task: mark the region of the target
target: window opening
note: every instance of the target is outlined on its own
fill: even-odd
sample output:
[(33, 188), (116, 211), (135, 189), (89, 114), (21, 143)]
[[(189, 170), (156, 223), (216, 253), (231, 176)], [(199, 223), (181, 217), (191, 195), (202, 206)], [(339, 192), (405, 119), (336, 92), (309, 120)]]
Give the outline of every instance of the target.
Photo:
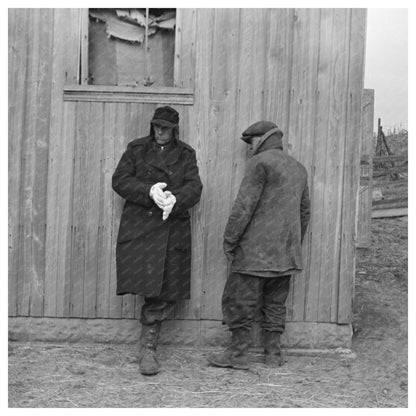
[(174, 85), (175, 30), (176, 22), (176, 9), (165, 9), (139, 8), (137, 9), (89, 9), (88, 50), (88, 83), (94, 85), (143, 86), (157, 86), (170, 87)]

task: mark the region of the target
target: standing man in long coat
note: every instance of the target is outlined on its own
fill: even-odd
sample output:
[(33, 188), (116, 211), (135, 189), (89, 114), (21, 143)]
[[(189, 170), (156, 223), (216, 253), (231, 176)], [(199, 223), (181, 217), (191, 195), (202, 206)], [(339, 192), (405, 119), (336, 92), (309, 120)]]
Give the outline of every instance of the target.
[(132, 294), (143, 295), (145, 301), (141, 311), (140, 321), (142, 325), (139, 356), (140, 370), (142, 374), (156, 374), (159, 370), (159, 364), (155, 355), (161, 324), (175, 305), (176, 301), (190, 298), (191, 236), (189, 209), (200, 200), (202, 185), (199, 175), (195, 152), (192, 147), (179, 140), (179, 112), (168, 106), (157, 108), (150, 123), (150, 135), (136, 139), (129, 143), (112, 177), (112, 188), (126, 200), (120, 222), (116, 251), (117, 277), (117, 295)]
[(223, 317), (232, 334), (230, 346), (221, 354), (212, 355), (208, 359), (212, 365), (242, 369), (250, 368), (246, 355), (250, 342), (250, 331), (258, 302), (261, 301), (263, 316), (262, 328), (265, 332), (265, 361), (268, 366), (279, 366), (283, 364), (280, 346), (280, 335), (284, 332), (286, 311), (285, 304), (290, 285), (291, 275), (298, 273), (302, 270), (302, 250), (301, 245), (309, 222), (310, 210), (306, 170), (302, 164), (283, 152), (282, 140), (283, 134), (276, 124), (266, 121), (259, 121), (244, 131), (241, 139), (251, 146), (253, 155), (248, 162), (243, 179), (224, 232), (224, 251), (228, 260), (232, 262), (231, 271), (225, 286), (222, 301)]

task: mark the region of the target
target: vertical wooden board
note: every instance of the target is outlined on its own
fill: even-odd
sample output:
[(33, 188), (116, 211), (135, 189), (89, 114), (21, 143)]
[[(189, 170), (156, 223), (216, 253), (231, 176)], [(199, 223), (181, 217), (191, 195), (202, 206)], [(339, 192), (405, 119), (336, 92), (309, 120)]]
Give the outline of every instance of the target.
[(38, 53), (40, 41), (39, 24), (39, 9), (33, 9), (29, 17), (27, 31), (28, 35), (27, 86), (26, 91), (25, 116), (23, 120), (24, 126), (23, 160), (22, 167), (22, 192), (20, 201), (22, 212), (21, 220), (23, 227), (22, 243), (23, 257), (23, 269), (20, 274), (18, 300), (18, 311), (19, 315), (30, 315), (30, 300), (32, 281), (35, 279), (34, 260), (32, 248), (33, 244), (33, 234), (34, 214), (33, 210), (35, 170), (35, 152), (37, 108), (36, 104), (38, 99), (39, 91), (37, 82), (39, 73), (39, 55)]
[(9, 106), (8, 119), (10, 125), (11, 116), (13, 108), (13, 103), (15, 96), (15, 91), (14, 89), (16, 81), (17, 69), (17, 62), (18, 50), (17, 46), (19, 39), (21, 36), (21, 27), (19, 31), (18, 21), (22, 18), (19, 15), (20, 11), (16, 9), (10, 9), (9, 7), (8, 12), (8, 100)]
[(316, 321), (318, 317), (318, 308), (319, 288), (321, 264), (321, 253), (323, 233), (323, 226), (326, 219), (323, 215), (323, 208), (324, 196), (326, 191), (325, 184), (326, 149), (327, 149), (329, 114), (328, 108), (330, 92), (331, 60), (331, 54), (333, 22), (333, 10), (329, 9), (322, 9), (321, 13), (318, 69), (317, 76), (316, 119), (314, 135), (316, 138), (313, 151), (313, 162), (311, 174), (311, 220), (310, 225), (312, 237), (310, 271), (310, 277), (307, 283), (305, 301), (305, 319), (308, 321)]
[(238, 34), (239, 9), (214, 9), (214, 21), (212, 45), (212, 58), (210, 78), (211, 79), (210, 96), (210, 100), (227, 100), (231, 95), (235, 93), (231, 88), (235, 85), (236, 77), (236, 72), (238, 69), (238, 62), (236, 62), (239, 32)]
[(223, 103), (211, 103), (209, 110), (210, 116), (209, 127), (212, 134), (209, 138), (210, 146), (207, 155), (207, 166), (208, 174), (205, 193), (206, 197), (205, 207), (206, 235), (204, 255), (205, 255), (205, 268), (203, 280), (203, 290), (201, 310), (201, 317), (204, 319), (221, 319), (221, 298), (224, 285), (227, 275), (227, 263), (222, 250), (222, 237), (229, 211), (229, 203), (225, 204), (224, 195), (228, 195), (224, 180), (230, 176), (230, 167), (225, 166), (226, 159), (222, 151), (222, 139), (223, 118), (225, 110)]
[(266, 45), (264, 41), (267, 37), (268, 28), (266, 24), (267, 20), (267, 16), (270, 11), (267, 9), (256, 9), (255, 18), (255, 23), (253, 34), (254, 43), (253, 41), (252, 63), (251, 68), (252, 72), (251, 81), (252, 85), (251, 108), (251, 117), (248, 125), (263, 119), (265, 88), (265, 66), (267, 65), (266, 52)]
[[(312, 177), (314, 156), (314, 150), (315, 143), (319, 138), (315, 136), (317, 117), (317, 110), (316, 106), (318, 90), (318, 73), (320, 38), (321, 9), (297, 9), (298, 21), (307, 23), (308, 29), (303, 33), (301, 43), (304, 50), (299, 54), (295, 54), (295, 47), (293, 48), (294, 58), (292, 62), (294, 69), (293, 74), (297, 73), (305, 90), (298, 101), (299, 107), (300, 119), (295, 121), (295, 125), (299, 124), (298, 139), (292, 140), (293, 134), (296, 130), (292, 122), (289, 128), (288, 150), (297, 156), (308, 172), (308, 184), (311, 200), (313, 193), (313, 181)], [(303, 248), (304, 273), (293, 277), (293, 321), (301, 321), (306, 320), (307, 308), (307, 293), (311, 283), (311, 272), (312, 226), (310, 222), (304, 239)], [(295, 68), (295, 57), (300, 55), (306, 59)], [(291, 111), (290, 116), (291, 121), (295, 111)]]
[[(222, 247), (222, 240), (225, 226), (230, 210), (230, 201), (228, 196), (225, 204), (224, 195), (230, 196), (235, 142), (235, 106), (237, 81), (239, 52), (238, 47), (239, 14), (233, 10), (228, 9), (219, 11), (215, 9), (215, 22), (214, 26), (222, 29), (214, 30), (212, 66), (216, 69), (212, 69), (211, 92), (210, 117), (211, 145), (208, 150), (208, 181), (206, 215), (207, 226), (206, 271), (206, 283), (203, 282), (203, 297), (202, 318), (221, 319), (221, 297), (227, 274), (227, 264)], [(225, 43), (223, 29), (228, 28), (227, 40)], [(219, 70), (222, 66), (223, 73)]]
[(281, 128), (284, 133), (284, 143), (289, 134), (289, 122), (290, 92), (292, 73), (293, 49), (294, 23), (294, 9), (271, 9), (269, 14), (270, 24), (268, 24), (269, 30), (267, 45), (267, 61), (265, 66), (266, 76), (266, 90), (264, 114), (266, 118), (276, 123)]
[[(123, 152), (125, 151), (127, 142), (130, 141), (126, 137), (126, 132), (125, 121), (128, 104), (124, 103), (119, 103), (117, 106), (115, 127), (114, 154), (115, 167), (119, 161)], [(116, 269), (113, 275), (111, 295), (113, 296), (110, 300), (110, 309), (111, 317), (124, 317), (123, 310), (125, 300), (125, 296), (116, 296), (116, 284), (117, 280)], [(116, 243), (122, 209), (124, 205), (124, 200), (113, 191), (113, 235), (114, 257), (115, 255)]]
[[(232, 166), (229, 162), (232, 157), (229, 144), (224, 144), (221, 138), (226, 137), (223, 132), (224, 126), (224, 115), (228, 110), (223, 103), (212, 103), (210, 110), (210, 128), (214, 136), (210, 138), (211, 147), (207, 155), (208, 176), (206, 186), (206, 203), (205, 208), (206, 232), (205, 253), (206, 259), (203, 286), (203, 292), (202, 317), (206, 319), (221, 319), (221, 297), (227, 274), (228, 265), (223, 252), (223, 235), (225, 227), (231, 208), (229, 199), (230, 187), (229, 179), (231, 175)], [(223, 199), (226, 194), (227, 198)]]
[(76, 104), (76, 123), (74, 175), (74, 182), (72, 220), (73, 229), (72, 242), (71, 289), (70, 298), (70, 316), (79, 318), (83, 317), (85, 293), (84, 285), (87, 256), (87, 219), (89, 192), (87, 179), (89, 174), (89, 161), (87, 160), (88, 146), (89, 125), (91, 121), (91, 103), (84, 102)]
[[(186, 308), (183, 312), (175, 311), (175, 316), (179, 319), (186, 317), (189, 319), (200, 319), (200, 309), (202, 288), (203, 244), (203, 235), (202, 231), (203, 213), (202, 205), (200, 201), (190, 212), (191, 216), (191, 242), (192, 246), (191, 273), (191, 298)], [(204, 173), (202, 170), (201, 138), (196, 131), (196, 117), (194, 108), (187, 107), (186, 125), (187, 127), (186, 131), (187, 137), (185, 139), (195, 149), (198, 168), (200, 177), (204, 187)], [(203, 188), (201, 198), (202, 201), (204, 194), (205, 189)]]
[(24, 135), (23, 129), (24, 123), (24, 113), (27, 70), (27, 32), (28, 9), (9, 9), (9, 141), (8, 154), (9, 166), (8, 187), (9, 209), (8, 215), (9, 235), (9, 266), (8, 289), (9, 293), (8, 312), (10, 316), (16, 316), (18, 312), (18, 297), (19, 277), (22, 273), (20, 257), (22, 251), (20, 233), (21, 233), (20, 220), (21, 213), (20, 202), (22, 175), (22, 162)]
[(204, 187), (202, 198), (199, 205), (201, 222), (200, 227), (200, 234), (202, 238), (201, 251), (195, 257), (200, 259), (200, 266), (197, 270), (200, 272), (201, 288), (199, 303), (199, 312), (201, 319), (203, 318), (205, 302), (207, 271), (208, 266), (207, 261), (207, 247), (209, 227), (208, 217), (208, 213), (211, 191), (209, 178), (210, 168), (208, 152), (213, 144), (212, 138), (212, 132), (210, 128), (210, 114), (208, 110), (211, 102), (209, 98), (210, 90), (210, 79), (212, 60), (212, 38), (213, 34), (212, 29), (215, 19), (214, 9), (204, 9), (198, 10), (197, 19), (197, 26), (198, 30), (197, 41), (196, 64), (195, 99), (196, 128), (200, 143), (201, 177)]
[[(141, 134), (146, 125), (150, 126), (150, 118), (145, 120), (142, 119), (142, 113), (143, 105), (136, 103), (130, 103), (127, 108), (127, 114), (126, 125), (127, 129), (125, 134), (129, 141), (133, 140), (138, 137), (141, 137), (148, 134), (148, 130), (145, 134)], [(143, 302), (141, 296), (137, 295), (132, 295), (128, 297), (131, 303), (128, 308), (125, 308), (125, 312), (129, 311), (127, 316), (132, 318), (139, 315), (141, 308)]]
[(56, 310), (53, 316), (62, 317), (66, 317), (70, 316), (70, 303), (72, 267), (73, 243), (73, 218), (74, 182), (74, 155), (76, 127), (76, 105), (73, 103), (65, 103), (63, 109), (62, 130), (60, 136), (61, 141), (60, 152), (58, 159), (59, 172), (57, 192), (57, 214), (56, 231), (58, 235), (57, 245), (56, 274), (55, 291), (49, 295), (55, 297)]
[(113, 195), (113, 191), (111, 185), (111, 180), (114, 169), (114, 128), (116, 117), (117, 103), (104, 103), (103, 131), (103, 141), (100, 153), (100, 167), (99, 216), (98, 253), (97, 286), (97, 318), (106, 318), (110, 317), (110, 292), (111, 272), (114, 266), (115, 259), (112, 254), (112, 249)]
[[(195, 218), (198, 214), (199, 203), (198, 205), (190, 210), (191, 220), (191, 275), (191, 295), (189, 300), (180, 301), (175, 308), (173, 317), (176, 319), (199, 319), (200, 315), (200, 311), (199, 307), (200, 301), (200, 295), (202, 288), (201, 276), (195, 272), (195, 257), (199, 251), (198, 250), (200, 240), (200, 236), (197, 232)], [(177, 108), (180, 113), (180, 139), (192, 146), (196, 150), (197, 164), (199, 156), (197, 138), (194, 133), (194, 129), (192, 127), (191, 129), (190, 112), (193, 109), (188, 106), (181, 106)]]
[(14, 141), (14, 131), (13, 126), (15, 99), (13, 92), (15, 87), (16, 79), (16, 72), (14, 68), (16, 65), (17, 50), (16, 45), (17, 41), (16, 28), (16, 21), (18, 20), (15, 10), (9, 8), (8, 13), (8, 127), (8, 165), (9, 169), (8, 178), (8, 199), (9, 203), (8, 208), (8, 316), (16, 316), (16, 290), (15, 281), (17, 262), (16, 255), (17, 251), (14, 246), (13, 236), (16, 234), (15, 229), (16, 223), (11, 213), (16, 209), (12, 206), (12, 194), (10, 185), (12, 184), (11, 173), (14, 173), (17, 164), (16, 157), (17, 152), (16, 150), (17, 146), (14, 145), (13, 151), (11, 147)]
[(361, 159), (360, 172), (359, 205), (357, 216), (357, 247), (369, 247), (371, 240), (370, 236), (371, 226), (372, 194), (372, 176), (373, 166), (372, 161), (373, 151), (372, 147), (374, 126), (374, 90), (364, 89), (362, 101), (362, 126), (360, 150), (360, 161)]
[(295, 9), (293, 19), (293, 44), (291, 52), (292, 56), (291, 62), (292, 70), (291, 76), (290, 91), (289, 122), (287, 129), (287, 150), (290, 155), (294, 157), (302, 163), (310, 174), (313, 163), (312, 155), (314, 142), (315, 110), (316, 92), (318, 87), (317, 82), (317, 77), (319, 58), (320, 26), (321, 13), (320, 9)]
[(37, 52), (39, 56), (38, 65), (38, 95), (36, 103), (36, 122), (35, 157), (33, 188), (33, 202), (32, 206), (33, 214), (32, 238), (33, 266), (33, 278), (31, 282), (30, 307), (30, 316), (43, 316), (44, 289), (45, 269), (45, 245), (46, 235), (47, 181), (49, 137), (49, 128), (51, 89), (52, 78), (51, 77), (51, 62), (53, 13), (51, 9), (40, 9), (39, 16), (39, 27), (40, 35), (39, 48)]
[[(216, 281), (210, 282), (211, 275), (212, 261), (217, 262), (218, 258), (213, 259), (210, 252), (221, 244), (218, 237), (216, 242), (211, 241), (215, 238), (214, 224), (211, 223), (212, 207), (215, 198), (214, 193), (215, 189), (211, 179), (213, 167), (212, 154), (213, 148), (217, 147), (218, 126), (212, 126), (213, 110), (209, 100), (211, 88), (211, 77), (212, 71), (211, 67), (213, 59), (213, 33), (212, 28), (215, 24), (216, 16), (214, 8), (210, 10), (206, 9), (198, 12), (198, 23), (197, 27), (200, 28), (198, 39), (197, 58), (197, 78), (196, 105), (195, 110), (198, 115), (198, 130), (202, 136), (201, 146), (201, 151), (203, 159), (204, 194), (201, 208), (204, 214), (203, 233), (204, 237), (202, 251), (203, 262), (202, 279), (202, 288), (200, 308), (200, 315), (202, 319), (214, 315), (210, 309), (210, 301), (213, 291), (217, 290), (219, 296), (220, 290), (217, 286)], [(227, 267), (223, 261), (222, 268)]]
[[(111, 263), (110, 286), (110, 301), (109, 314), (111, 318), (121, 318), (122, 314), (122, 309), (123, 297), (116, 295), (117, 278), (116, 271), (116, 244), (122, 208), (124, 204), (123, 199), (116, 194), (112, 189), (112, 212), (113, 210), (112, 226), (111, 257), (113, 260)], [(114, 137), (113, 144), (114, 148), (112, 153), (113, 157), (113, 165), (112, 174), (119, 161), (121, 156), (125, 149), (127, 140), (125, 137), (123, 118), (126, 110), (127, 104), (123, 103), (117, 103), (115, 109), (116, 114), (112, 132)]]
[(195, 79), (195, 57), (196, 37), (197, 33), (196, 26), (196, 19), (197, 9), (183, 9), (177, 9), (177, 22), (175, 44), (175, 56), (174, 79), (174, 86), (193, 88)]
[(333, 15), (332, 48), (329, 52), (331, 56), (330, 94), (328, 104), (328, 112), (329, 116), (328, 125), (325, 179), (325, 189), (323, 205), (323, 217), (327, 219), (322, 224), (321, 270), (320, 269), (318, 320), (322, 322), (336, 322), (337, 308), (337, 293), (339, 274), (339, 263), (342, 193), (342, 176), (344, 151), (343, 144), (345, 140), (347, 92), (348, 88), (349, 30), (349, 18), (348, 11), (344, 9), (335, 9)]
[(240, 12), (239, 37), (238, 76), (237, 93), (235, 97), (235, 125), (234, 129), (230, 134), (230, 138), (233, 142), (233, 161), (231, 181), (230, 207), (234, 201), (244, 174), (247, 156), (248, 147), (240, 138), (242, 133), (249, 125), (249, 121), (251, 117), (251, 96), (252, 92), (251, 68), (253, 56), (254, 33), (256, 24), (255, 19), (259, 12), (255, 9), (242, 9)]
[[(315, 102), (317, 86), (316, 72), (317, 74), (320, 27), (320, 9), (295, 9), (294, 16), (292, 58), (292, 70), (290, 92), (291, 96), (290, 102), (287, 140), (287, 152), (301, 162), (308, 171), (308, 183), (311, 191), (310, 183), (313, 160), (313, 148), (315, 140), (314, 132), (315, 120)], [(303, 321), (305, 313), (305, 293), (309, 280), (309, 274), (311, 238), (310, 225), (303, 242), (303, 265), (304, 271), (300, 274), (293, 276), (291, 290), (288, 301), (288, 320)]]
[(56, 316), (57, 308), (57, 298), (56, 293), (57, 287), (59, 234), (58, 215), (60, 184), (61, 179), (62, 181), (60, 162), (62, 155), (62, 151), (61, 146), (62, 142), (63, 106), (62, 92), (66, 80), (68, 51), (67, 45), (68, 39), (74, 39), (69, 30), (70, 28), (67, 23), (68, 17), (68, 9), (53, 9), (53, 37), (51, 71), (51, 78), (53, 81), (51, 85), (51, 103), (49, 149), (48, 174), (47, 185), (47, 215), (45, 271), (45, 285), (44, 316)]
[(341, 243), (341, 250), (338, 311), (338, 323), (351, 323), (351, 317), (353, 286), (355, 271), (355, 220), (357, 205), (357, 191), (359, 184), (359, 146), (356, 139), (360, 137), (361, 121), (362, 95), (364, 75), (365, 43), (366, 29), (366, 9), (350, 9), (351, 19), (350, 57), (349, 62), (349, 82), (345, 150), (345, 160), (343, 190), (342, 226)]
[[(126, 135), (129, 141), (134, 140), (135, 138), (144, 136), (149, 134), (150, 128), (150, 120), (142, 120), (142, 109), (143, 105), (138, 103), (130, 103), (128, 107), (127, 122), (127, 128)], [(147, 129), (145, 128), (147, 124)]]
[(245, 144), (241, 143), (240, 124), (243, 116), (246, 109), (241, 107), (240, 93), (243, 80), (239, 78), (245, 73), (246, 69), (240, 69), (243, 59), (242, 40), (243, 42), (241, 31), (243, 27), (242, 22), (242, 9), (232, 9), (228, 11), (229, 17), (229, 30), (227, 45), (228, 50), (227, 55), (229, 60), (227, 78), (227, 91), (225, 103), (226, 107), (223, 136), (226, 140), (223, 144), (227, 167), (231, 172), (228, 185), (230, 198), (229, 205), (230, 207), (237, 191), (236, 186), (236, 174), (242, 175), (241, 169), (237, 172), (237, 168), (243, 161), (243, 166), (246, 159), (240, 160), (241, 148), (245, 149)]
[(91, 103), (88, 121), (87, 133), (84, 139), (86, 140), (85, 168), (83, 180), (83, 186), (85, 190), (86, 206), (85, 228), (86, 232), (85, 237), (86, 245), (85, 250), (85, 263), (83, 313), (83, 318), (91, 318), (96, 317), (97, 287), (98, 271), (98, 259), (99, 215), (100, 207), (99, 203), (100, 181), (100, 156), (103, 144), (102, 141), (104, 120), (103, 103)]
[[(274, 104), (271, 100), (276, 99), (275, 91), (273, 91), (275, 82), (276, 84), (277, 69), (276, 65), (277, 61), (276, 57), (278, 52), (276, 41), (281, 41), (285, 43), (280, 37), (284, 33), (284, 29), (280, 30), (282, 24), (284, 28), (286, 22), (282, 21), (277, 24), (272, 24), (272, 21), (279, 19), (279, 13), (288, 9), (269, 9), (267, 14), (263, 15), (263, 24), (266, 29), (262, 42), (264, 50), (264, 92), (262, 100), (262, 119), (271, 120), (272, 122), (274, 117), (273, 110)], [(278, 30), (280, 35), (279, 40), (277, 34)], [(282, 50), (286, 49), (284, 44)]]

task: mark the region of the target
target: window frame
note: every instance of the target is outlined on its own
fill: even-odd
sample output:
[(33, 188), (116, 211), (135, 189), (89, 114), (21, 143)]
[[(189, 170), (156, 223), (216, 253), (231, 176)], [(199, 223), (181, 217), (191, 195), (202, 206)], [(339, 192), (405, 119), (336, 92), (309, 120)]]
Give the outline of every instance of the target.
[[(155, 87), (100, 85), (94, 85), (88, 84), (88, 41), (89, 9), (82, 9), (80, 14), (79, 31), (79, 36), (80, 40), (78, 66), (79, 82), (78, 84), (64, 86), (63, 97), (65, 101), (87, 101), (110, 102), (130, 102), (172, 104), (192, 105), (194, 102), (194, 76), (191, 78), (189, 86), (179, 86), (180, 82), (182, 37), (183, 33), (182, 27), (184, 22), (182, 10), (177, 7), (176, 12), (175, 39), (174, 70), (174, 87)], [(187, 63), (192, 66), (192, 73), (195, 74), (195, 59)], [(194, 12), (193, 16), (194, 22), (187, 22), (194, 30), (196, 17)], [(195, 29), (191, 35), (195, 37)], [(195, 45), (194, 39), (191, 39), (192, 44)], [(190, 34), (186, 31), (185, 36)]]

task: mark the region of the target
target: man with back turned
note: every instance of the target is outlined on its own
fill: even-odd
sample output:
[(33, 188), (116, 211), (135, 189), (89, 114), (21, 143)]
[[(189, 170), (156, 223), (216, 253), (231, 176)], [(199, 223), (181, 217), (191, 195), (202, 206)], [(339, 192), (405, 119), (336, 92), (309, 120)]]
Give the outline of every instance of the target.
[(225, 229), (223, 246), (227, 259), (232, 262), (231, 271), (225, 286), (222, 299), (223, 320), (228, 326), (232, 334), (230, 344), (223, 353), (211, 355), (208, 359), (212, 365), (240, 369), (249, 369), (249, 363), (246, 353), (250, 344), (250, 331), (259, 300), (263, 316), (262, 327), (265, 333), (265, 364), (271, 366), (281, 366), (284, 362), (280, 346), (280, 337), (284, 330), (286, 312), (285, 303), (289, 291), (291, 276), (302, 271), (302, 243), (310, 217), (310, 208), (306, 169), (303, 165), (290, 156), (283, 152), (282, 138), (283, 134), (276, 124), (266, 121), (260, 121), (247, 128), (240, 138), (252, 147), (252, 156), (248, 162), (244, 176)]

